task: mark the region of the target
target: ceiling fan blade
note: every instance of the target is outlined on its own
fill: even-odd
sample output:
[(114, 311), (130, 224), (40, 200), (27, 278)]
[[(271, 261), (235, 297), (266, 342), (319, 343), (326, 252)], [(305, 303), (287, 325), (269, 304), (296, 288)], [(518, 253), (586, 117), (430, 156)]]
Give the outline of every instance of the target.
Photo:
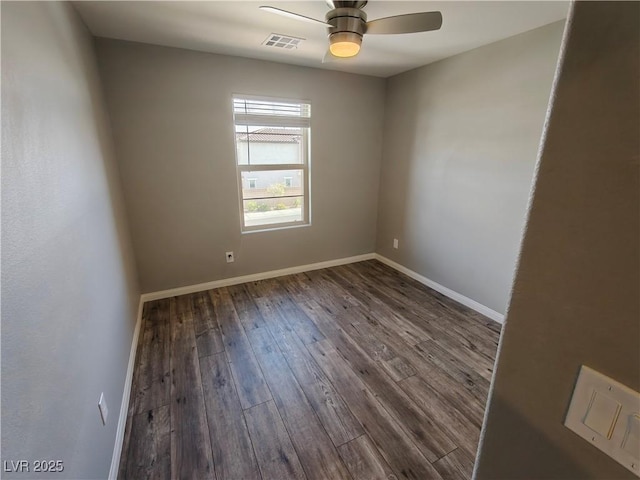
[(441, 29), (442, 21), (442, 14), (438, 11), (433, 12), (428, 12), (408, 14), (381, 18), (366, 23), (365, 34), (397, 34), (423, 32)]
[(265, 11), (283, 16), (297, 20), (305, 21), (311, 23), (319, 24), (326, 27), (332, 27), (332, 25), (328, 23), (309, 17), (277, 8), (270, 6), (260, 6), (259, 8)]

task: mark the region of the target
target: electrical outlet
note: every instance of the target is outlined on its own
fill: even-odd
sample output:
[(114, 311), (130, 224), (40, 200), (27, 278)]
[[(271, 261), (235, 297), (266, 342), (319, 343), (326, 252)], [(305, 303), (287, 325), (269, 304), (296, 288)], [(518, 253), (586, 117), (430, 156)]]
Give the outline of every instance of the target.
[(230, 251), (231, 252), (226, 252), (226, 261), (227, 263), (231, 263), (234, 262), (234, 252)]
[(108, 409), (105, 398), (104, 397), (104, 393), (101, 393), (100, 398), (98, 404), (98, 406), (101, 418), (103, 425), (106, 425), (106, 422), (108, 414)]
[(394, 238), (393, 241), (393, 247), (394, 249), (398, 249), (399, 245), (399, 243), (398, 239)]

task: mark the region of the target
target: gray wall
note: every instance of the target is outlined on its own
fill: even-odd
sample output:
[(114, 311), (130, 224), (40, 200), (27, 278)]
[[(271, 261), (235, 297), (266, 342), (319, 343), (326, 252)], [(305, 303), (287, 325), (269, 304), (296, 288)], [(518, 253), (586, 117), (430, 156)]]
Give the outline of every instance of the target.
[[(148, 292), (372, 252), (375, 246), (375, 239), (385, 85), (382, 79), (163, 47), (103, 39), (98, 41), (98, 55), (114, 131), (142, 290)], [(312, 105), (311, 159), (311, 227), (241, 235), (235, 164), (232, 93), (248, 94), (309, 100)], [(226, 264), (225, 251), (235, 251), (236, 263)]]
[[(564, 22), (558, 22), (388, 79), (376, 251), (424, 276), (501, 313), (505, 311), (520, 243), (537, 151), (561, 39)], [(393, 249), (393, 238), (399, 238), (399, 250)]]
[(639, 391), (640, 387), (640, 303), (639, 299), (640, 193), (639, 177), (640, 125), (639, 59), (640, 5), (636, 2), (577, 2), (570, 27), (539, 162), (536, 183), (512, 297), (502, 338), (477, 469), (476, 479), (515, 479), (524, 478), (598, 479), (636, 478), (628, 471), (562, 425), (580, 364), (585, 364)]
[[(2, 460), (63, 460), (65, 472), (50, 475), (55, 478), (105, 478), (109, 471), (139, 295), (110, 137), (91, 38), (69, 3), (20, 3), (2, 2), (2, 275)], [(104, 391), (110, 410), (107, 427), (100, 423), (97, 405), (100, 393)], [(34, 473), (13, 475), (3, 474), (3, 478), (33, 478)]]

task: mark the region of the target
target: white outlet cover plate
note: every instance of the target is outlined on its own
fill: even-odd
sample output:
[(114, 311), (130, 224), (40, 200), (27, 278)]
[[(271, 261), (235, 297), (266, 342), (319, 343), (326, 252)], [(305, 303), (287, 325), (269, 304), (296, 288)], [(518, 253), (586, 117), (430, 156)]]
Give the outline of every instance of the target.
[(582, 365), (565, 420), (564, 425), (625, 467), (640, 478), (640, 394), (626, 386), (586, 366)]

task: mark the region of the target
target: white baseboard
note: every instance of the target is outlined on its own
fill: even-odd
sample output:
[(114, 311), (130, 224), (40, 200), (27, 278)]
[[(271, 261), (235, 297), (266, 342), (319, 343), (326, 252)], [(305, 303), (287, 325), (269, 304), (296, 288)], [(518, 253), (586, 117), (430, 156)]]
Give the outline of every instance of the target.
[(187, 294), (228, 286), (304, 272), (375, 259), (401, 272), (446, 296), (478, 312), (499, 323), (504, 323), (504, 315), (482, 304), (421, 275), (377, 253), (370, 253), (361, 255), (292, 267), (242, 276), (229, 278), (198, 284), (160, 291), (141, 294), (141, 305), (145, 302)]
[(292, 267), (236, 277), (229, 278), (198, 284), (160, 291), (142, 294), (141, 301), (144, 302), (204, 291), (217, 288), (245, 283), (315, 270), (341, 265), (374, 259), (376, 254), (371, 253), (361, 255), (332, 260), (316, 263)]
[(121, 405), (119, 415), (115, 442), (109, 474), (109, 480), (117, 480), (119, 465), (122, 451), (125, 430), (126, 424), (134, 370), (137, 347), (141, 328), (142, 313), (144, 301), (141, 297), (139, 304), (130, 353), (126, 375)]
[(504, 315), (497, 312), (482, 304), (448, 288), (413, 271), (379, 254), (375, 254), (375, 258), (381, 262), (401, 272), (423, 284), (461, 304), (466, 306), (497, 322), (502, 324), (504, 321)]

